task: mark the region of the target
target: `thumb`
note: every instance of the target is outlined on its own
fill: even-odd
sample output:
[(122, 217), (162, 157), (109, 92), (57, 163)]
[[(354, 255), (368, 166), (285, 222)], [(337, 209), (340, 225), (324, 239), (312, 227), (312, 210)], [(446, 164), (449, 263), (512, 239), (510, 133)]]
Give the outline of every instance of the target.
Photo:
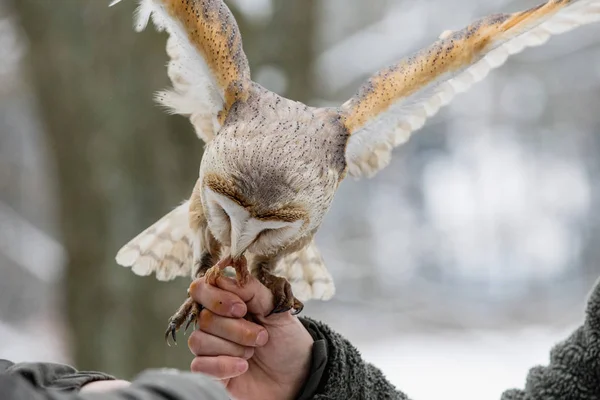
[(248, 282), (242, 288), (235, 279), (221, 276), (216, 281), (216, 283), (219, 288), (230, 292), (240, 297), (247, 305), (248, 312), (257, 316), (265, 317), (273, 310), (274, 304), (274, 297), (270, 289), (269, 289), (258, 281), (255, 277), (251, 276)]

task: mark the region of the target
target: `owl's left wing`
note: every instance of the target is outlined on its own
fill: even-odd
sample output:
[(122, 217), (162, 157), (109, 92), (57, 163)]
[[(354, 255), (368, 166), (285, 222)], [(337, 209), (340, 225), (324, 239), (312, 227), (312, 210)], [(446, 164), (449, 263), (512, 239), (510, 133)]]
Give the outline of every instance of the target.
[[(219, 130), (233, 104), (247, 99), (251, 85), (249, 65), (242, 46), (242, 41), (238, 26), (231, 12), (222, 0), (137, 0), (139, 6), (136, 12), (135, 27), (136, 31), (143, 31), (151, 18), (157, 29), (168, 31), (167, 52), (170, 58), (168, 66), (168, 74), (173, 85), (172, 89), (158, 93), (156, 99), (173, 113), (188, 116), (200, 139), (209, 142)], [(123, 0), (113, 0), (109, 6), (117, 4)]]
[(285, 278), (291, 284), (294, 295), (301, 301), (307, 301), (312, 299), (321, 300), (328, 300), (332, 298), (335, 292), (335, 286), (331, 275), (325, 265), (322, 257), (314, 241), (306, 247), (297, 252), (289, 254), (284, 257), (277, 263), (274, 274)]
[(600, 20), (600, 0), (550, 0), (546, 3), (523, 12), (495, 15), (484, 18), (457, 32), (444, 32), (438, 41), (428, 47), (371, 77), (359, 90), (357, 94), (341, 107), (342, 120), (351, 135), (346, 150), (348, 173), (353, 177), (371, 176), (389, 164), (393, 148), (403, 143), (443, 106), (448, 104), (456, 94), (465, 91), (486, 76), (491, 69), (501, 66), (509, 56), (520, 52), (525, 48), (543, 44), (553, 35), (563, 33), (583, 25)]

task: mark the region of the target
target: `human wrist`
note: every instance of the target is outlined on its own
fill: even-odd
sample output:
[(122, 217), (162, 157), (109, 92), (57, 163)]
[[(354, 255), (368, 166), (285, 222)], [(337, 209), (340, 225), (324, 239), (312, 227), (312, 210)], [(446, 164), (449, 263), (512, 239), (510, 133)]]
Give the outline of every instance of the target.
[(290, 388), (285, 398), (289, 400), (296, 400), (301, 393), (302, 393), (311, 374), (312, 357), (314, 341), (312, 336), (300, 321), (298, 318), (294, 317), (295, 321), (299, 329), (299, 333), (296, 344), (296, 348), (298, 373), (294, 374), (295, 378), (289, 386)]

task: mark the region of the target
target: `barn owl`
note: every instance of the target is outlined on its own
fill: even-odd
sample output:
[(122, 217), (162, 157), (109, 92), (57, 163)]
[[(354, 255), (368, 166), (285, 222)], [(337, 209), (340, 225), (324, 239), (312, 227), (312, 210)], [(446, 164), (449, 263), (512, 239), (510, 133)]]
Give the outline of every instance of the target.
[[(157, 28), (167, 32), (168, 73), (174, 87), (157, 95), (157, 100), (172, 112), (189, 117), (198, 137), (205, 142), (197, 180), (189, 199), (126, 244), (117, 254), (117, 263), (130, 268), (138, 275), (154, 275), (160, 280), (170, 280), (178, 276), (203, 277), (213, 285), (225, 267), (233, 267), (239, 284), (244, 285), (252, 274), (274, 294), (273, 313), (302, 311), (303, 301), (311, 299), (328, 300), (335, 294), (334, 283), (314, 242), (314, 236), (330, 206), (340, 182), (348, 175), (356, 178), (371, 177), (389, 163), (393, 149), (403, 143), (443, 106), (486, 76), (491, 69), (501, 66), (509, 56), (529, 47), (541, 45), (553, 36), (600, 19), (600, 0), (551, 0), (532, 9), (511, 14), (498, 14), (483, 18), (460, 30), (443, 32), (433, 44), (375, 74), (360, 87), (355, 95), (339, 107), (312, 107), (280, 96), (252, 81), (239, 30), (233, 15), (222, 0), (140, 0), (134, 27), (141, 32), (151, 19)], [(173, 336), (185, 322), (194, 321), (201, 309), (189, 297), (170, 319), (165, 337)]]

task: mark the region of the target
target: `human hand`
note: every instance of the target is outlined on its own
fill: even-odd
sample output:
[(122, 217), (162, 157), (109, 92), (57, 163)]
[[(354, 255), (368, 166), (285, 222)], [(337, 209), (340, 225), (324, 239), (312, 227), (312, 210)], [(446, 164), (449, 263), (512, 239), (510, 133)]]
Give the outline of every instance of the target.
[[(190, 296), (205, 307), (198, 318), (199, 328), (189, 336), (188, 345), (195, 357), (191, 365), (191, 371), (204, 373), (221, 380), (231, 395), (238, 400), (253, 399), (276, 400), (295, 399), (307, 378), (310, 368), (313, 339), (297, 317), (288, 312), (264, 317), (273, 309), (273, 294), (254, 277), (241, 289), (234, 279), (222, 276), (217, 279), (217, 286), (210, 285), (202, 278), (195, 280), (190, 287)], [(243, 319), (247, 312), (253, 322)]]

